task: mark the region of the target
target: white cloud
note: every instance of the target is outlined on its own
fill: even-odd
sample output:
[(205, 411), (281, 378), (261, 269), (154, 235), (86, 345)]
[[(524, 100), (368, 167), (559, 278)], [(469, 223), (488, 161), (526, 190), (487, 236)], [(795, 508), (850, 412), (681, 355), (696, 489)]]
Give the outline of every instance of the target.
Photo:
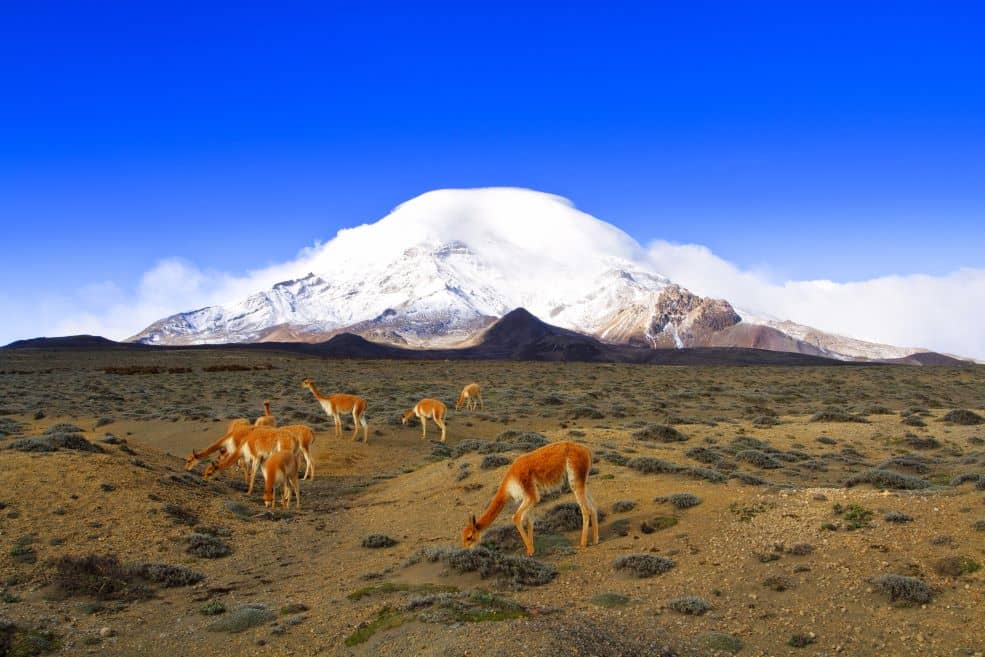
[(921, 347), (985, 360), (985, 270), (964, 268), (944, 276), (914, 275), (891, 275), (858, 282), (837, 283), (829, 280), (775, 281), (762, 272), (744, 270), (717, 256), (704, 246), (675, 244), (659, 241), (649, 245), (648, 254), (654, 269), (699, 294), (725, 298), (738, 307), (811, 326), (823, 330), (866, 340), (902, 346)]

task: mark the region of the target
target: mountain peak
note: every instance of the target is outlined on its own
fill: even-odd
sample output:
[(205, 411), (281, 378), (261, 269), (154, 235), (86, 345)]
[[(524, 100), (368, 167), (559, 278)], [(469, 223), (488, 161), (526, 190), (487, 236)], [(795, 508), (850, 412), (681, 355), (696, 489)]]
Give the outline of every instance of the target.
[[(764, 322), (745, 322), (727, 301), (700, 297), (651, 270), (644, 248), (622, 230), (584, 212), (562, 197), (523, 188), (493, 188), (433, 190), (402, 203), (379, 221), (339, 231), (335, 238), (306, 252), (293, 279), (284, 280), (241, 300), (171, 316), (154, 323), (131, 340), (153, 344), (187, 344), (270, 341), (284, 339), (317, 342), (347, 331), (376, 342), (412, 348), (448, 348), (485, 341), (515, 344), (517, 339), (533, 343), (547, 336), (565, 343), (578, 333), (611, 344), (634, 344), (656, 348), (677, 348), (708, 345), (745, 347), (769, 337), (768, 343), (797, 351), (853, 358), (903, 357), (913, 352), (806, 332), (801, 336), (779, 326), (764, 332)], [(551, 326), (536, 318), (549, 318)]]

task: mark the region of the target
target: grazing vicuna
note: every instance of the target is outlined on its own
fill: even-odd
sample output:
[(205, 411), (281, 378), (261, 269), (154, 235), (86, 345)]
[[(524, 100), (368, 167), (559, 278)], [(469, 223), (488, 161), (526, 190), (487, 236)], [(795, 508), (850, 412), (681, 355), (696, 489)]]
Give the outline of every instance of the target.
[(207, 479), (217, 470), (228, 468), (241, 459), (246, 462), (248, 473), (248, 495), (252, 494), (255, 478), (263, 460), (275, 453), (285, 451), (296, 455), (300, 450), (300, 443), (291, 427), (276, 428), (264, 427), (255, 427), (247, 425), (238, 427), (231, 432), (232, 447), (224, 450), (218, 462), (210, 465), (203, 473)]
[(263, 426), (274, 427), (277, 425), (276, 418), (270, 413), (270, 404), (269, 400), (264, 400), (264, 414), (256, 419), (253, 426)]
[(263, 472), (265, 481), (264, 494), (264, 503), (266, 507), (276, 507), (275, 492), (277, 486), (282, 486), (282, 503), (285, 509), (290, 506), (291, 493), (293, 489), (296, 502), (296, 508), (300, 509), (300, 490), (298, 480), (298, 458), (296, 454), (288, 451), (282, 451), (271, 454), (263, 463)]
[(445, 418), (447, 409), (444, 403), (435, 399), (426, 398), (421, 400), (412, 408), (405, 412), (402, 419), (402, 423), (406, 424), (411, 417), (416, 417), (420, 419), (422, 430), (422, 440), (426, 440), (426, 425), (429, 418), (441, 429), (441, 441), (445, 443), (446, 437), (446, 429)]
[(232, 451), (235, 447), (235, 440), (233, 436), (237, 429), (252, 427), (247, 419), (234, 419), (228, 424), (225, 434), (205, 449), (199, 453), (193, 449), (192, 453), (186, 459), (185, 466), (188, 471), (192, 470), (198, 463), (217, 451), (226, 452)]
[(534, 554), (533, 523), (530, 511), (544, 493), (556, 490), (563, 486), (566, 477), (574, 494), (582, 515), (581, 547), (587, 547), (589, 526), (592, 528), (594, 545), (598, 543), (598, 521), (597, 510), (587, 489), (587, 480), (593, 457), (587, 448), (567, 440), (547, 445), (517, 458), (506, 472), (496, 493), (483, 515), (477, 519), (472, 514), (462, 533), (462, 544), (469, 549), (478, 543), (482, 532), (492, 524), (510, 498), (521, 503), (513, 516), (514, 523), (522, 538), (528, 555)]
[(470, 383), (464, 387), (458, 400), (455, 406), (456, 411), (460, 410), (464, 405), (470, 411), (475, 409), (477, 404), (480, 409), (484, 410), (484, 406), (482, 400), (480, 386), (476, 383)]
[(336, 437), (341, 437), (342, 427), (341, 413), (352, 413), (354, 423), (353, 438), (357, 438), (359, 426), (363, 428), (364, 442), (368, 442), (368, 427), (365, 415), (367, 404), (366, 400), (356, 395), (344, 394), (336, 394), (324, 397), (317, 389), (312, 379), (307, 378), (302, 381), (302, 386), (310, 391), (329, 416), (333, 419)]

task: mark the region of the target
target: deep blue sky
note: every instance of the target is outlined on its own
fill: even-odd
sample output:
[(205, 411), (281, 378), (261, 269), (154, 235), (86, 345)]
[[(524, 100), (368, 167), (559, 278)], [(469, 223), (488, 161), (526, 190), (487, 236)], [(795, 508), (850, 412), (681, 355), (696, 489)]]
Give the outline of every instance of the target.
[(402, 200), (439, 187), (518, 185), (568, 196), (581, 208), (621, 227), (644, 243), (654, 239), (700, 243), (742, 267), (769, 265), (780, 277), (854, 280), (892, 273), (944, 273), (963, 266), (985, 267), (985, 13), (972, 5), (827, 3), (676, 3), (562, 5), (493, 2), (393, 7), (363, 3), (256, 3), (256, 7), (169, 3), (21, 2), (0, 8), (0, 218), (4, 245), (0, 284), (14, 298), (109, 280), (127, 287), (159, 258), (180, 255), (204, 267), (235, 271), (290, 258), (301, 246), (330, 238), (338, 228), (377, 219)]

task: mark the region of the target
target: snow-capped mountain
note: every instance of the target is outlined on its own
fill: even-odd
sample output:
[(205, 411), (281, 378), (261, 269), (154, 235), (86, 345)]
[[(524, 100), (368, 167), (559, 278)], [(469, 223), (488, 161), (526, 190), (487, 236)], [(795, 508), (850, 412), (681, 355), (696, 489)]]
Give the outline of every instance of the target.
[(320, 341), (342, 332), (352, 332), (371, 340), (412, 347), (443, 347), (469, 344), (486, 327), (510, 311), (522, 307), (551, 324), (593, 336), (607, 342), (665, 348), (696, 346), (756, 347), (846, 358), (899, 358), (920, 350), (883, 346), (831, 335), (789, 322), (744, 318), (725, 300), (702, 298), (648, 269), (643, 248), (623, 231), (580, 211), (563, 198), (520, 188), (431, 191), (403, 204), (378, 222), (340, 231), (333, 240), (312, 250), (301, 262), (299, 276), (231, 303), (181, 313), (159, 320), (129, 340), (149, 344), (191, 344), (270, 341)]

